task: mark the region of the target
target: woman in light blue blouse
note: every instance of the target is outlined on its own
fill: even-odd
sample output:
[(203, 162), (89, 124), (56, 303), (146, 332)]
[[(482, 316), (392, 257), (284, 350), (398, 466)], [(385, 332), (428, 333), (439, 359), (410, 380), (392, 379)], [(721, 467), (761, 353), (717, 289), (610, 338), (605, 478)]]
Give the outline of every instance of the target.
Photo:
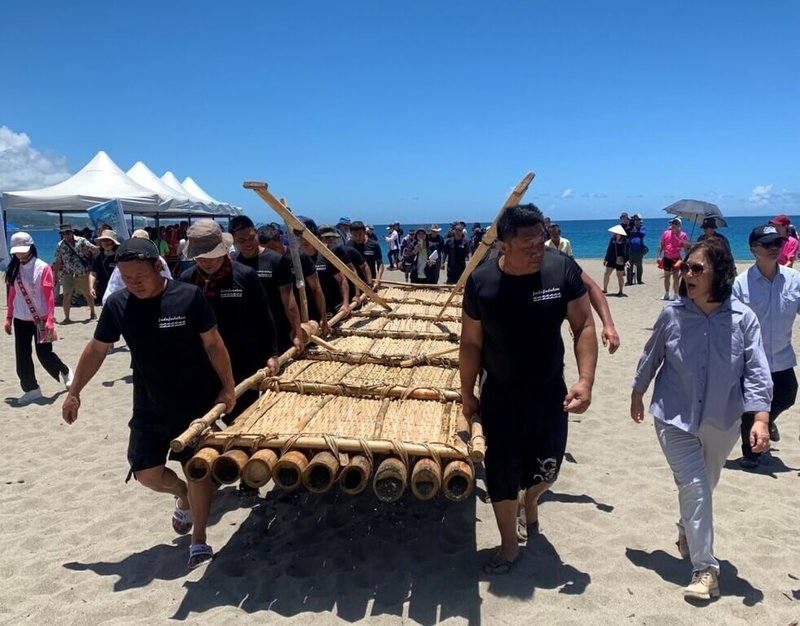
[(763, 348), (759, 323), (753, 311), (730, 296), (736, 272), (731, 254), (721, 242), (713, 239), (694, 244), (681, 268), (680, 299), (666, 305), (659, 316), (637, 367), (631, 397), (631, 418), (638, 423), (644, 419), (643, 396), (652, 379), (656, 379), (650, 408), (658, 439), (678, 487), (680, 515), (678, 545), (682, 557), (692, 559), (692, 581), (683, 592), (687, 600), (709, 600), (719, 596), (719, 564), (713, 554), (712, 493), (719, 479), (721, 470), (739, 435), (741, 415), (745, 412), (755, 413), (755, 422), (750, 434), (754, 451), (765, 451), (769, 448), (768, 416), (772, 395), (771, 375)]

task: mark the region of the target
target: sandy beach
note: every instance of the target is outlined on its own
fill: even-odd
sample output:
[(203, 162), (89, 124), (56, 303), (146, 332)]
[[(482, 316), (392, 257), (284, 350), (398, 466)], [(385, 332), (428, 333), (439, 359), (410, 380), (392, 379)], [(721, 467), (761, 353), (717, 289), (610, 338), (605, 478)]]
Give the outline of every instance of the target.
[[(257, 500), (240, 500), (234, 487), (221, 488), (214, 503), (208, 537), (218, 556), (208, 567), (187, 571), (188, 537), (176, 537), (170, 526), (172, 499), (124, 481), (132, 390), (127, 349), (116, 349), (84, 392), (79, 420), (70, 427), (60, 419), (64, 387), (47, 376), (37, 361), (35, 368), (45, 399), (25, 408), (3, 403), (4, 444), (0, 462), (0, 624), (160, 624), (178, 620), (193, 624), (257, 623), (493, 624), (796, 624), (800, 618), (800, 548), (797, 495), (800, 475), (799, 406), (785, 413), (777, 422), (783, 439), (774, 445), (769, 463), (750, 473), (737, 468), (738, 446), (733, 451), (715, 495), (716, 552), (721, 561), (721, 599), (701, 609), (683, 602), (681, 591), (690, 578), (690, 564), (680, 559), (676, 547), (677, 494), (649, 417), (639, 426), (629, 418), (630, 379), (662, 303), (662, 277), (652, 262), (645, 267), (645, 285), (626, 288), (629, 298), (608, 298), (623, 345), (614, 356), (601, 350), (592, 406), (586, 414), (571, 417), (567, 458), (554, 490), (543, 497), (539, 515), (543, 534), (523, 549), (524, 557), (509, 576), (489, 577), (480, 568), (500, 539), (480, 478), (474, 498), (457, 505), (441, 500), (422, 504), (409, 495), (395, 505), (382, 505), (370, 494), (353, 498), (334, 493), (321, 497), (262, 489)], [(73, 368), (94, 327), (84, 306), (73, 310), (74, 324), (60, 327), (56, 352)], [(0, 397), (15, 398), (21, 393), (15, 372), (13, 337), (0, 337)], [(599, 259), (581, 262), (586, 271), (600, 283), (604, 270)], [(574, 359), (568, 347), (566, 375), (568, 384), (575, 379)], [(800, 350), (800, 332), (794, 333), (795, 351)]]

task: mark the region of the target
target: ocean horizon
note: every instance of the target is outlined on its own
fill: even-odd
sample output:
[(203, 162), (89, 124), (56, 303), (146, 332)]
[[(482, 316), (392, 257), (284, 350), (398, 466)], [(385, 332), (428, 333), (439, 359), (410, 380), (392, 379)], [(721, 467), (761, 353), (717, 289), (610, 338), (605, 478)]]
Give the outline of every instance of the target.
[[(559, 220), (563, 237), (570, 241), (576, 259), (594, 259), (603, 258), (611, 235), (607, 230), (618, 222), (614, 220), (602, 219), (590, 220)], [(729, 225), (718, 230), (729, 239), (734, 257), (741, 262), (752, 258), (748, 243), (749, 232), (756, 226), (768, 222), (771, 216), (739, 216), (726, 218)], [(39, 254), (44, 260), (51, 261), (60, 236), (57, 230), (53, 229), (27, 231), (34, 237)], [(646, 258), (654, 259), (660, 235), (667, 229), (669, 217), (666, 213), (663, 217), (645, 219), (643, 223), (647, 230), (645, 241), (651, 251)], [(387, 232), (388, 224), (375, 224), (375, 232), (378, 237), (385, 261), (388, 249), (383, 238)], [(691, 240), (695, 240), (702, 232), (699, 227), (684, 223), (684, 228)], [(419, 227), (429, 228), (433, 224), (402, 223), (405, 234)], [(447, 223), (440, 223), (443, 235), (448, 227)], [(469, 235), (473, 222), (467, 222), (467, 235)], [(484, 228), (488, 227), (489, 222), (480, 222)], [(224, 229), (226, 224), (223, 219), (222, 224)]]

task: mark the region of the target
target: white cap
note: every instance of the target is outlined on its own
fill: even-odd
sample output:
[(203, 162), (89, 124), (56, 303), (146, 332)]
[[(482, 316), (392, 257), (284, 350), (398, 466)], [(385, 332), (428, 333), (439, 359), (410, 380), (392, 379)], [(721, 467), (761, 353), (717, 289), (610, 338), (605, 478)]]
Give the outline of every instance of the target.
[(10, 241), (10, 253), (15, 254), (19, 253), (24, 254), (28, 253), (32, 245), (34, 245), (34, 239), (27, 233), (22, 231), (12, 234)]

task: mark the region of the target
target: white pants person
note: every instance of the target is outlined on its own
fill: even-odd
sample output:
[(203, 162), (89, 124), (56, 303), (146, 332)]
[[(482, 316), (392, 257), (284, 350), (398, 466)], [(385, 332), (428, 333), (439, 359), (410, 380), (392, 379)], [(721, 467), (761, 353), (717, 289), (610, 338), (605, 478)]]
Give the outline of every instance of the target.
[(738, 421), (726, 431), (710, 424), (701, 424), (697, 434), (692, 434), (656, 419), (654, 422), (659, 443), (671, 469), (678, 489), (680, 513), (679, 529), (685, 534), (694, 571), (700, 571), (712, 566), (719, 574), (719, 564), (713, 554), (714, 533), (713, 528), (712, 493), (718, 482), (722, 468), (740, 435), (740, 425)]

